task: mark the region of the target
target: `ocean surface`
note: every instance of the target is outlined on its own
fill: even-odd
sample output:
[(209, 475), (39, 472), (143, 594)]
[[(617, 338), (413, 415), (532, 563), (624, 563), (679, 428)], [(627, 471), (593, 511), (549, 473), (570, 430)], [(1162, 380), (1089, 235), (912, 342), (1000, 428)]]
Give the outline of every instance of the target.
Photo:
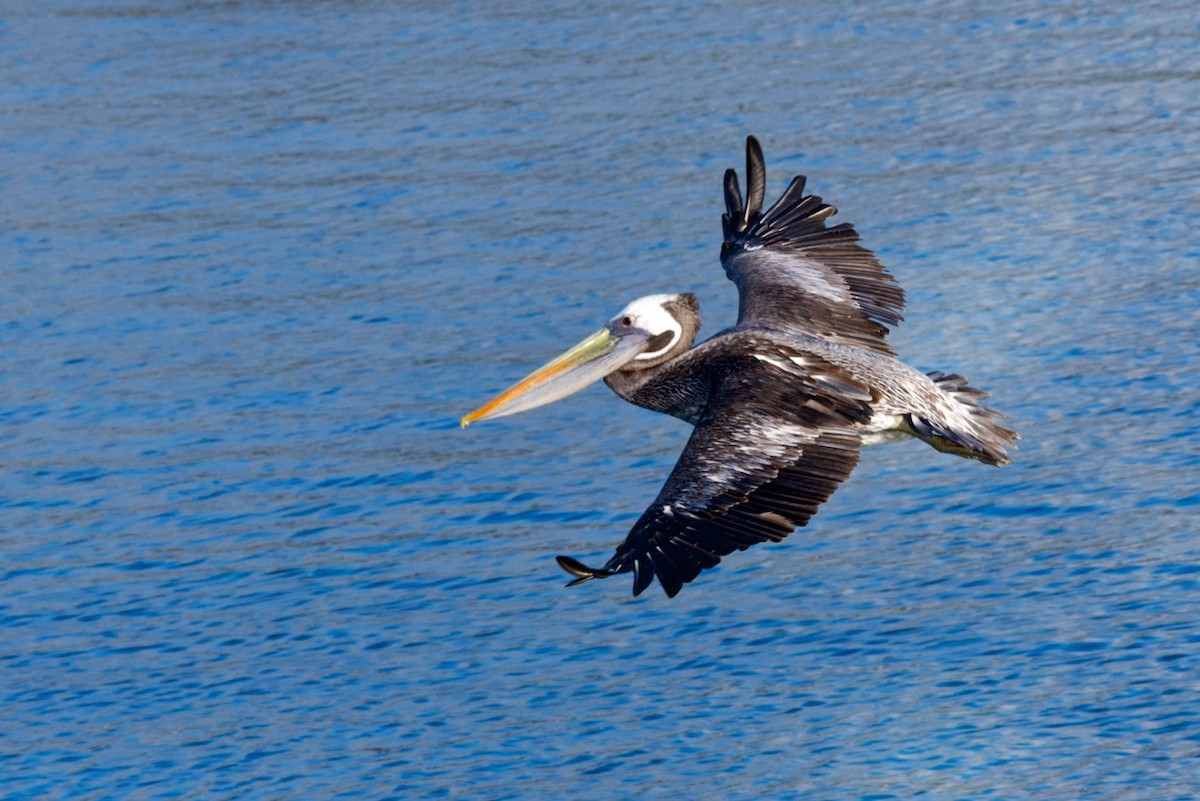
[[(269, 2), (14, 0), (0, 9), (0, 780), (5, 798), (140, 799), (1188, 799), (1200, 797), (1200, 27), (1193, 2), (743, 4)], [(656, 587), (634, 600), (628, 576), (564, 590), (556, 553), (602, 563), (658, 490), (690, 432), (684, 423), (626, 405), (601, 385), (541, 410), (459, 430), (457, 418), (590, 332), (640, 294), (696, 291), (711, 334), (734, 321), (737, 295), (718, 264), (722, 170), (741, 165), (747, 133), (763, 141), (771, 196), (799, 172), (860, 231), (908, 291), (907, 319), (892, 340), (912, 365), (966, 373), (1023, 436), (1014, 465), (998, 471), (909, 442), (874, 449), (806, 529), (732, 557), (669, 600)]]

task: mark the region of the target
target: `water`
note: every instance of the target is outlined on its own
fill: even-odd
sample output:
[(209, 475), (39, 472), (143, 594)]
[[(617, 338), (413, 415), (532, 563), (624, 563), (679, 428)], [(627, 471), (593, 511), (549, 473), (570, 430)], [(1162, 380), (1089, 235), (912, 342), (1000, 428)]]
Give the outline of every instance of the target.
[[(2, 225), (0, 568), (0, 777), (9, 798), (912, 798), (1190, 798), (1200, 794), (1200, 485), (1200, 278), (1200, 77), (1191, 4), (915, 4), (902, 12), (861, 5), (657, 6), (315, 3), (8, 3), (2, 14)], [(986, 388), (1024, 436), (1015, 466), (996, 471), (909, 443), (873, 450), (807, 530), (732, 558), (669, 601), (656, 591), (632, 600), (625, 579), (564, 590), (554, 553), (602, 561), (656, 492), (688, 434), (684, 424), (621, 404), (601, 386), (547, 409), (459, 432), (456, 418), (644, 293), (696, 290), (713, 333), (734, 317), (735, 296), (717, 264), (721, 170), (739, 163), (747, 132), (764, 140), (772, 193), (800, 171), (859, 228), (909, 292), (908, 321), (894, 333), (899, 352), (923, 369), (958, 369)]]

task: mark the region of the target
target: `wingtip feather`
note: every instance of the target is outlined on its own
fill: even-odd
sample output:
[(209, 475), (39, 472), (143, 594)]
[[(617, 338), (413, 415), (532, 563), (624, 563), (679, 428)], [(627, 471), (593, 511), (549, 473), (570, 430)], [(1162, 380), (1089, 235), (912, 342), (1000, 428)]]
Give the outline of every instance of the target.
[(566, 572), (577, 577), (565, 586), (570, 587), (595, 579), (606, 578), (616, 574), (613, 570), (590, 568), (574, 558), (558, 554), (555, 558), (558, 565)]
[(763, 203), (765, 198), (765, 161), (761, 145), (753, 135), (747, 137), (746, 148), (746, 166), (747, 198), (742, 215), (743, 224), (748, 226), (754, 218), (761, 215)]
[(723, 186), (727, 217), (732, 220), (741, 218), (743, 203), (738, 177), (734, 169), (730, 168), (725, 171)]

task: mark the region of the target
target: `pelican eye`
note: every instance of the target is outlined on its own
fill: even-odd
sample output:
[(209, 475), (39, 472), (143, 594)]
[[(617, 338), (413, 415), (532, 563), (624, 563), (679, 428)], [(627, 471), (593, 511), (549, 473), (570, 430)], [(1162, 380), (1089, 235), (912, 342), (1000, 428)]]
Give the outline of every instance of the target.
[(625, 314), (620, 320), (621, 326), (629, 327), (633, 325), (633, 320), (631, 316)]

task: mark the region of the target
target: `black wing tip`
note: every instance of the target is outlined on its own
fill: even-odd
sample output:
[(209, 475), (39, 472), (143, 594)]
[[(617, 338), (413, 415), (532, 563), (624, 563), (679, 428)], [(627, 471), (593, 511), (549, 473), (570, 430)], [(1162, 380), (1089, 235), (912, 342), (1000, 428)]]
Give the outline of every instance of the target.
[(761, 215), (763, 203), (765, 199), (765, 161), (761, 145), (754, 136), (748, 136), (746, 144), (746, 166), (747, 200), (743, 215), (744, 222), (748, 225), (757, 217)]
[(635, 561), (632, 567), (628, 565), (616, 568), (592, 568), (569, 556), (559, 555), (554, 558), (560, 567), (575, 578), (564, 586), (571, 587), (596, 579), (601, 579), (632, 571), (634, 572), (633, 597), (640, 596), (652, 583), (656, 575), (667, 597), (674, 597), (691, 578), (677, 578), (673, 575), (658, 570), (656, 565), (649, 562)]
[(820, 196), (804, 194), (807, 182), (806, 175), (796, 175), (779, 199), (764, 213), (766, 174), (764, 154), (759, 140), (753, 134), (746, 137), (746, 195), (743, 201), (736, 170), (726, 169), (724, 180), (726, 211), (723, 221), (727, 243), (739, 237), (758, 237), (771, 240), (783, 240), (789, 244), (801, 244), (787, 241), (797, 238), (796, 234), (808, 234), (798, 239), (811, 239), (813, 244), (836, 241), (857, 241), (859, 236), (851, 222), (826, 227), (826, 220), (838, 213), (835, 206), (825, 203)]
[(726, 217), (730, 220), (741, 218), (743, 202), (736, 170), (730, 168), (724, 173), (723, 186), (726, 209)]
[(765, 197), (765, 161), (761, 145), (755, 136), (751, 135), (746, 138), (746, 195), (743, 199), (736, 170), (732, 168), (726, 170), (723, 182), (726, 212), (722, 219), (725, 238), (728, 242), (736, 235), (744, 232), (753, 226), (762, 215), (762, 210)]
[(758, 139), (752, 135), (748, 135), (746, 142), (747, 176), (747, 182), (753, 181), (755, 176), (761, 176), (765, 175), (765, 163), (764, 152)]
[(590, 568), (574, 558), (558, 554), (555, 558), (558, 565), (566, 572), (577, 577), (565, 586), (572, 587), (590, 580), (605, 578), (615, 575), (618, 571), (603, 569)]
[(747, 139), (747, 198), (735, 212), (730, 210), (727, 196), (727, 214), (722, 218), (724, 238), (720, 254), (728, 276), (741, 286), (740, 269), (731, 269), (730, 259), (741, 251), (765, 248), (801, 253), (826, 263), (850, 292), (859, 311), (870, 322), (863, 334), (870, 341), (883, 340), (888, 328), (903, 321), (904, 292), (871, 250), (859, 244), (859, 234), (851, 223), (827, 223), (837, 212), (836, 207), (823, 201), (819, 195), (805, 193), (807, 180), (798, 174), (783, 193), (770, 207), (762, 210), (765, 175), (761, 146), (754, 136)]

